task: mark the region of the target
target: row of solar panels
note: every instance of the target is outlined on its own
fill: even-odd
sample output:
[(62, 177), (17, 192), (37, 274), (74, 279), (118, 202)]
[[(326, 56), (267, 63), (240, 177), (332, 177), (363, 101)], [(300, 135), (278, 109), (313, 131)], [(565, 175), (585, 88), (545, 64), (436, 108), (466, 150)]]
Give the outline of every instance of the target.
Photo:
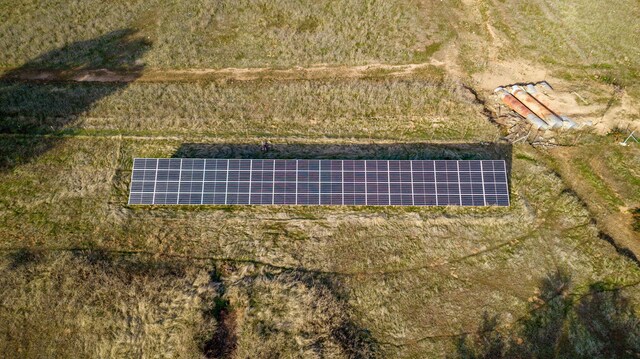
[(171, 159), (137, 158), (134, 162), (129, 200), (129, 204), (157, 204), (161, 205), (180, 204), (234, 204), (269, 205), (280, 204), (303, 205), (390, 205), (413, 206), (509, 206), (509, 200), (505, 161), (355, 160), (287, 160), (235, 159)]
[(253, 204), (330, 205), (400, 205), (423, 206), (460, 205), (466, 206), (509, 205), (509, 197), (505, 161), (356, 160), (311, 160), (211, 159), (139, 159), (134, 160), (129, 204)]
[(323, 194), (264, 194), (198, 193), (160, 193), (154, 194), (132, 193), (129, 204), (168, 205), (360, 205), (377, 206), (381, 205), (406, 206), (509, 206), (508, 196), (480, 196), (434, 195), (391, 195)]
[(424, 171), (505, 171), (505, 162), (501, 160), (324, 160), (302, 159), (296, 160), (286, 159), (208, 159), (186, 158), (135, 158), (134, 163), (134, 169), (148, 169), (217, 170), (256, 170), (315, 171)]
[(319, 193), (336, 194), (340, 193), (353, 194), (379, 193), (400, 194), (453, 194), (470, 195), (475, 193), (496, 194), (502, 194), (506, 192), (506, 184), (502, 183), (383, 183), (312, 183), (278, 182), (274, 183), (268, 182), (132, 182), (131, 193), (160, 193), (164, 192), (173, 193), (183, 192), (188, 193), (286, 193)]
[(161, 170), (142, 170), (136, 172), (133, 181), (203, 181), (224, 182), (229, 180), (236, 181), (316, 182), (320, 181), (325, 182), (471, 182), (502, 182), (506, 179), (504, 172), (421, 172), (417, 171), (411, 172), (360, 172), (346, 171), (342, 172), (294, 171), (264, 171), (260, 170), (248, 171), (231, 170), (227, 171)]

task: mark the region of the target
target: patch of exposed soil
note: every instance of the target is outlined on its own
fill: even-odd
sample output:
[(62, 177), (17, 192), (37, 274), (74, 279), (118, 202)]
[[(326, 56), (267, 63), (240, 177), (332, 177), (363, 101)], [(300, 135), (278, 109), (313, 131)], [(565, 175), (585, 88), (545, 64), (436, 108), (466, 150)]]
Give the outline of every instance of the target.
[(36, 70), (32, 69), (16, 71), (12, 69), (5, 69), (5, 78), (26, 81), (65, 81), (88, 82), (177, 82), (207, 80), (234, 80), (241, 81), (263, 79), (280, 79), (284, 80), (336, 78), (356, 78), (373, 77), (381, 75), (388, 76), (406, 76), (433, 66), (432, 62), (420, 64), (390, 65), (386, 64), (373, 64), (358, 66), (330, 66), (320, 65), (306, 68), (298, 67), (287, 69), (261, 68), (234, 68), (212, 69), (146, 69), (141, 75), (138, 71), (135, 76), (126, 70), (92, 69), (64, 70)]
[[(472, 76), (474, 83), (489, 96), (496, 87), (512, 84), (546, 81), (553, 86), (554, 91), (540, 92), (536, 97), (560, 116), (567, 116), (579, 124), (591, 124), (598, 134), (605, 134), (616, 128), (620, 128), (632, 130), (640, 130), (640, 121), (634, 121), (634, 118), (640, 118), (640, 109), (630, 96), (622, 89), (609, 85), (598, 83), (590, 83), (587, 90), (575, 83), (553, 77), (548, 70), (543, 67), (517, 60), (510, 62), (498, 62), (490, 64), (487, 70)], [(603, 98), (603, 94), (609, 98), (609, 102), (595, 101), (591, 99)], [(494, 95), (496, 107), (503, 106)], [(504, 107), (501, 112), (508, 112), (508, 108)]]

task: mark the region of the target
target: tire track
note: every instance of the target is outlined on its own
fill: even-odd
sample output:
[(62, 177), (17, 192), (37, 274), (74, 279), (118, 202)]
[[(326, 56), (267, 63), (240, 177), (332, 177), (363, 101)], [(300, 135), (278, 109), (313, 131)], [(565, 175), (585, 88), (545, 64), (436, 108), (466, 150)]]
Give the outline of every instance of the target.
[(406, 76), (427, 71), (431, 68), (444, 66), (444, 64), (434, 61), (426, 63), (404, 64), (397, 65), (376, 63), (357, 66), (326, 66), (296, 67), (287, 69), (265, 68), (232, 68), (210, 69), (146, 69), (140, 73), (126, 70), (98, 69), (57, 70), (45, 69), (26, 69), (0, 68), (0, 73), (4, 79), (29, 82), (56, 82), (60, 81), (75, 82), (121, 83), (140, 82), (187, 82), (209, 80), (209, 81), (218, 80), (247, 81), (264, 79), (279, 80), (327, 79), (344, 78), (389, 77)]

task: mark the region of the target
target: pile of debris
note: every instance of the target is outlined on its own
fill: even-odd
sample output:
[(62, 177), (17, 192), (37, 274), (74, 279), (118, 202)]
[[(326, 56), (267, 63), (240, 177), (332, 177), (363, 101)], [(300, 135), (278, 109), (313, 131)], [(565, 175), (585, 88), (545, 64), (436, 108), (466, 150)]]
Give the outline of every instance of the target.
[(559, 116), (544, 103), (540, 98), (539, 93), (536, 87), (540, 87), (546, 91), (550, 91), (554, 89), (545, 81), (536, 83), (518, 84), (498, 87), (494, 91), (505, 104), (531, 125), (533, 129), (538, 130), (575, 129), (582, 127), (566, 116)]

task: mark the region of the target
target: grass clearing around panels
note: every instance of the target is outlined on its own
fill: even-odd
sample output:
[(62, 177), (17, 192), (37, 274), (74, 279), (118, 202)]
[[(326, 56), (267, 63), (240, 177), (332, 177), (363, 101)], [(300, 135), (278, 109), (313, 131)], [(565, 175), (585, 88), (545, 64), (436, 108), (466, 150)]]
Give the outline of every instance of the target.
[[(122, 251), (145, 251), (165, 257), (186, 255), (225, 262), (225, 298), (235, 314), (237, 352), (286, 353), (308, 352), (310, 346), (323, 344), (324, 352), (346, 357), (345, 351), (355, 350), (352, 341), (344, 343), (330, 333), (340, 332), (368, 343), (358, 350), (372, 350), (385, 357), (440, 356), (455, 349), (453, 341), (443, 338), (422, 343), (418, 338), (451, 334), (474, 329), (481, 323), (484, 309), (516, 318), (525, 313), (528, 297), (533, 296), (540, 279), (558, 267), (569, 268), (579, 286), (602, 280), (623, 285), (640, 279), (640, 273), (632, 262), (618, 255), (609, 244), (600, 239), (585, 207), (565, 188), (559, 178), (537, 160), (537, 154), (523, 147), (515, 147), (511, 181), (512, 203), (511, 208), (450, 208), (272, 207), (164, 207), (126, 206), (131, 158), (139, 156), (169, 157), (181, 147), (180, 141), (70, 138), (41, 156), (2, 175), (0, 179), (3, 191), (21, 188), (9, 197), (15, 212), (4, 216), (0, 232), (4, 248), (24, 245), (25, 237), (42, 239), (32, 244), (35, 248), (90, 247)], [(304, 143), (288, 152), (305, 151)], [(144, 335), (134, 343), (144, 343)], [(148, 353), (157, 352), (153, 345)]]

